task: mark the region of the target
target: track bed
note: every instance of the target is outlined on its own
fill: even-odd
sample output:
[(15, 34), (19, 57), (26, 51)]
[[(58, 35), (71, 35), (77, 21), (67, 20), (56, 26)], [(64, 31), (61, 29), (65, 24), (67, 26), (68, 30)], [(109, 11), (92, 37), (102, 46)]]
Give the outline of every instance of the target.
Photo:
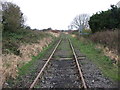
[(81, 85), (78, 75), (79, 76), (77, 72), (76, 67), (74, 64), (75, 63), (71, 60), (54, 60), (51, 62), (51, 66), (49, 68), (46, 72), (43, 78), (40, 86), (43, 88), (80, 88), (80, 84)]

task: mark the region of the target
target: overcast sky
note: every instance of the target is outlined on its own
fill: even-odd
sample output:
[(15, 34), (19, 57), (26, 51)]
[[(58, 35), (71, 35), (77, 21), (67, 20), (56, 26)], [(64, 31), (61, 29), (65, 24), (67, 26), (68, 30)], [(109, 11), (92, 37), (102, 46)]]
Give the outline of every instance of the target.
[(99, 11), (105, 10), (109, 9), (111, 4), (112, 4), (116, 5), (119, 0), (0, 0), (3, 1), (10, 1), (18, 5), (21, 9), (21, 10), (24, 14), (27, 19), (26, 21), (26, 25), (30, 26), (32, 28), (42, 29), (52, 27), (50, 28), (57, 29), (68, 29), (68, 26), (76, 15), (86, 13), (90, 15)]

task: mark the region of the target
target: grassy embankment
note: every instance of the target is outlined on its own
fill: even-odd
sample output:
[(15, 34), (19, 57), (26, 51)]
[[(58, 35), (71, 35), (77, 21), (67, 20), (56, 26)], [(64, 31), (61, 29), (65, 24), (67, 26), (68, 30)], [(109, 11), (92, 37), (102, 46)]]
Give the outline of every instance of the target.
[[(2, 54), (2, 24), (0, 22), (0, 54)], [(1, 60), (0, 63), (2, 62)]]
[[(25, 63), (22, 67), (18, 68), (18, 72), (19, 70), (17, 78), (14, 80), (11, 78), (7, 80), (7, 82), (11, 88), (13, 86), (16, 84), (21, 82), (22, 79), (23, 81), (23, 77), (24, 77), (30, 74), (30, 75), (36, 73), (37, 67), (39, 66), (36, 66), (37, 62), (39, 62), (40, 59), (42, 59), (47, 55), (49, 55), (49, 52), (47, 51), (51, 50), (56, 43), (56, 40), (57, 42), (59, 38), (54, 38), (54, 40), (50, 45), (49, 43), (48, 47), (45, 47), (37, 56), (33, 56), (31, 60), (32, 61), (29, 61), (26, 65)], [(29, 82), (31, 82), (34, 76), (30, 76), (32, 77), (29, 79)]]
[[(5, 32), (3, 35), (3, 46), (4, 44), (3, 48), (4, 54), (11, 53), (12, 53), (18, 56), (21, 56), (21, 54), (19, 50), (18, 49), (21, 44), (26, 45), (36, 43), (38, 43), (38, 40), (42, 40), (44, 38), (51, 37), (53, 38), (53, 42), (51, 42), (48, 46), (44, 47), (42, 51), (36, 56), (33, 55), (31, 58), (31, 60), (27, 63), (23, 64), (22, 66), (18, 67), (18, 76), (15, 81), (16, 81), (20, 82), (19, 81), (21, 77), (22, 76), (23, 76), (29, 73), (34, 73), (36, 72), (34, 68), (34, 64), (38, 61), (38, 59), (42, 58), (46, 54), (48, 50), (52, 48), (57, 38), (53, 36), (52, 35), (45, 32), (39, 31), (26, 30), (22, 30), (22, 32), (13, 33)], [(10, 77), (7, 81), (7, 84), (8, 82), (11, 87), (14, 82), (14, 80), (11, 78)], [(32, 70), (30, 69), (33, 68)]]
[(119, 38), (118, 35), (120, 31), (119, 29), (116, 30), (110, 30), (112, 31), (108, 30), (103, 32), (97, 32), (94, 34), (90, 36), (90, 41), (91, 39), (94, 43), (98, 43), (101, 44), (105, 47), (107, 47), (111, 50), (113, 50), (116, 54), (120, 54), (119, 52), (116, 52), (119, 50), (118, 46), (120, 42), (119, 41), (120, 36)]
[(2, 40), (2, 24), (0, 22), (0, 40)]
[(45, 37), (49, 37), (50, 35), (50, 34), (42, 32), (35, 30), (37, 31), (33, 30), (35, 31), (31, 30), (26, 30), (22, 29), (20, 32), (20, 30), (14, 33), (15, 32), (3, 32), (2, 37), (3, 37), (2, 40), (3, 47), (2, 48), (3, 53), (12, 53), (16, 55), (20, 55), (20, 51), (17, 49), (19, 48), (21, 44), (28, 44), (37, 43), (39, 39), (40, 40), (43, 39)]
[(29, 68), (33, 66), (35, 62), (38, 62), (36, 61), (42, 58), (46, 55), (46, 52), (48, 55), (48, 51), (52, 48), (53, 48), (53, 46), (58, 39), (59, 38), (54, 38), (53, 42), (52, 43), (47, 46), (49, 47), (45, 47), (37, 56), (33, 56), (31, 61), (30, 61), (26, 64), (19, 68), (19, 74), (18, 72), (19, 76), (24, 75), (28, 72), (30, 72), (28, 73), (34, 72), (34, 68), (33, 71), (29, 71)]
[(117, 65), (113, 65), (112, 60), (108, 57), (103, 54), (102, 50), (95, 48), (96, 46), (96, 44), (91, 41), (86, 39), (82, 37), (78, 37), (76, 38), (70, 37), (73, 43), (74, 47), (80, 50), (81, 52), (82, 53), (86, 55), (89, 60), (90, 60), (96, 64), (102, 72), (103, 74), (104, 75), (111, 79), (115, 81), (120, 81), (120, 77), (118, 77), (118, 67)]

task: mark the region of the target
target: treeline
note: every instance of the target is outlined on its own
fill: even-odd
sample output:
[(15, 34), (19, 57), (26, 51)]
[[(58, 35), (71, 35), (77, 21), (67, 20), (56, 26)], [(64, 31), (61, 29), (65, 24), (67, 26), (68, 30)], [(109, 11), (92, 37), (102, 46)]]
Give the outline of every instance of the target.
[(2, 20), (3, 28), (3, 32), (8, 32), (8, 31), (12, 32), (16, 32), (22, 28), (24, 27), (24, 20), (25, 22), (23, 15), (23, 14), (20, 9), (20, 7), (10, 2), (6, 2), (2, 3)]
[(118, 7), (114, 5), (111, 5), (111, 9), (109, 9), (106, 11), (102, 11), (91, 16), (89, 22), (90, 27), (93, 33), (100, 31), (104, 31), (109, 29), (110, 30), (116, 29), (120, 29), (120, 8), (116, 8)]
[[(24, 25), (25, 20), (24, 17), (23, 13), (21, 12), (20, 7), (13, 3), (9, 2), (3, 2), (2, 5), (2, 26), (0, 27), (1, 29), (3, 25), (2, 36), (2, 53), (5, 54), (12, 53), (16, 55), (21, 55), (19, 48), (21, 44), (24, 44), (39, 43), (37, 42), (45, 37), (50, 37), (50, 34), (43, 32), (37, 29), (31, 29), (31, 27)], [(47, 28), (50, 29), (52, 28)]]

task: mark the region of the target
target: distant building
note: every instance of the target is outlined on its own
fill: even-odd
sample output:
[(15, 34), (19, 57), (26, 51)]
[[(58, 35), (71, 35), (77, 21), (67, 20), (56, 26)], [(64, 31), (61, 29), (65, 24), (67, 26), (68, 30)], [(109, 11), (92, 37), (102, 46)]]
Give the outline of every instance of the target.
[(120, 7), (120, 0), (116, 5), (119, 9)]

